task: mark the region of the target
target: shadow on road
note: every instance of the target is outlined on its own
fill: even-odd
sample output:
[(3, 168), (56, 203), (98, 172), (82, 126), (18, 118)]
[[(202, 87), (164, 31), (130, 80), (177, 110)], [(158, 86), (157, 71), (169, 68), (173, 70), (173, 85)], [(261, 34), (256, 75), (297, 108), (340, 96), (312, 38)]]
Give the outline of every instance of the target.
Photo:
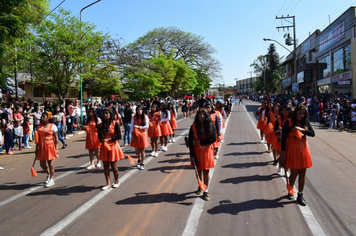
[(182, 205), (189, 206), (193, 204), (192, 202), (183, 202), (189, 199), (196, 198), (196, 196), (187, 196), (189, 195), (193, 193), (193, 192), (184, 193), (180, 194), (174, 193), (168, 193), (150, 194), (147, 192), (139, 192), (141, 193), (136, 193), (136, 196), (134, 197), (127, 198), (116, 202), (115, 204), (118, 205), (124, 205), (131, 204), (129, 205), (142, 204), (163, 203), (163, 202), (170, 203), (176, 203)]
[(269, 161), (267, 162), (260, 162), (244, 163), (236, 163), (223, 166), (221, 167), (224, 168), (231, 168), (244, 169), (254, 167), (262, 167), (266, 166), (270, 163), (272, 162)]
[(182, 165), (180, 166), (166, 166), (154, 168), (148, 169), (148, 171), (160, 171), (160, 172), (168, 174), (171, 173), (172, 170), (181, 169), (190, 169), (190, 170), (193, 168), (188, 165)]
[(0, 185), (0, 190), (23, 190), (33, 187), (33, 185), (31, 184), (17, 184), (16, 186), (16, 182), (10, 182), (8, 183), (4, 183)]
[(226, 145), (246, 145), (253, 144), (257, 144), (260, 142), (248, 142), (234, 143), (232, 142)]
[(227, 153), (223, 155), (226, 156), (239, 156), (254, 155), (259, 155), (267, 152), (265, 151), (261, 151), (263, 152), (237, 152)]
[(99, 189), (102, 187), (94, 186), (85, 186), (81, 185), (79, 186), (74, 186), (67, 188), (64, 186), (56, 188), (51, 188), (47, 189), (47, 188), (43, 191), (30, 193), (26, 196), (34, 196), (47, 195), (51, 195), (68, 196), (74, 193), (82, 193), (89, 192), (93, 190)]
[(293, 201), (283, 202), (279, 202), (287, 197), (283, 196), (276, 199), (269, 200), (267, 199), (256, 199), (243, 202), (239, 203), (233, 203), (232, 204), (230, 200), (225, 200), (218, 202), (221, 204), (218, 206), (216, 206), (206, 211), (210, 214), (227, 214), (236, 215), (241, 212), (254, 210), (257, 209), (274, 209), (283, 207), (288, 204), (295, 204), (295, 202)]
[(220, 183), (227, 183), (238, 184), (242, 183), (258, 181), (258, 182), (265, 181), (270, 181), (275, 178), (279, 178), (280, 176), (276, 174), (272, 174), (273, 175), (262, 175), (244, 176), (239, 177), (224, 179), (226, 180), (221, 180)]
[(163, 155), (168, 157), (171, 156), (180, 157), (184, 157), (189, 155), (189, 152), (185, 152), (183, 153), (173, 153)]
[(182, 159), (174, 158), (176, 159), (172, 159), (166, 160), (158, 161), (158, 163), (166, 163), (173, 164), (183, 162), (190, 163), (190, 158), (186, 158)]

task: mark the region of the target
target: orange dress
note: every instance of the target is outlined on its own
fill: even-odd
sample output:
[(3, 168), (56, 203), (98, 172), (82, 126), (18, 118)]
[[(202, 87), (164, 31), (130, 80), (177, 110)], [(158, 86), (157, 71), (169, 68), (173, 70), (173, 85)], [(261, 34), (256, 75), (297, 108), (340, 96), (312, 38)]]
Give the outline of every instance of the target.
[[(162, 121), (160, 123), (161, 130), (162, 136), (165, 136), (173, 134), (173, 130), (172, 129), (169, 121), (167, 117), (166, 121), (165, 119), (162, 119)], [(162, 114), (161, 112), (161, 118), (162, 116), (163, 112)]]
[(171, 115), (170, 123), (172, 130), (174, 130), (178, 129), (177, 123), (175, 115), (175, 112), (172, 110), (170, 110), (170, 117)]
[(270, 120), (270, 124), (269, 122), (266, 128), (267, 142), (267, 144), (272, 144), (273, 142), (274, 125), (276, 120), (275, 114), (272, 112), (269, 113)]
[[(206, 170), (211, 169), (215, 167), (214, 152), (213, 144), (210, 144), (203, 147), (199, 144), (194, 143), (194, 150), (195, 158), (196, 158), (198, 162), (198, 166), (197, 168), (201, 170)], [(198, 134), (196, 130), (196, 126), (194, 122), (192, 126), (192, 127), (194, 134), (194, 140), (197, 141), (199, 140)], [(207, 137), (205, 136), (201, 137), (203, 138), (203, 139)]]
[(148, 131), (148, 137), (158, 137), (162, 136), (160, 124), (159, 126), (159, 112), (155, 112), (153, 116), (149, 112), (149, 122), (150, 120)]
[[(133, 139), (130, 146), (137, 148), (145, 148), (149, 146), (150, 146), (150, 144), (148, 138), (147, 129), (133, 128), (134, 131), (132, 132), (133, 138)], [(134, 125), (137, 125), (142, 126), (142, 122), (141, 118), (139, 118), (139, 122), (137, 122), (136, 116), (133, 117), (134, 121)], [(146, 115), (145, 116), (146, 118)]]
[(99, 149), (101, 145), (98, 135), (98, 131), (96, 125), (95, 120), (91, 120), (87, 125), (87, 129), (86, 144), (85, 148), (88, 149)]
[[(217, 119), (218, 114), (214, 113), (212, 114), (210, 114), (212, 122), (213, 122), (215, 128), (216, 126)], [(213, 147), (216, 148), (220, 147), (220, 141), (218, 139), (218, 133), (216, 129), (216, 142), (213, 143)]]
[(55, 127), (55, 124), (49, 123), (45, 129), (42, 123), (38, 127), (39, 140), (37, 154), (37, 160), (44, 161), (53, 160), (57, 158), (58, 154), (55, 147), (54, 138), (54, 133), (52, 129), (53, 124)]
[[(309, 146), (306, 140), (306, 135), (302, 136), (301, 137), (301, 133), (297, 130), (290, 130), (290, 131), (287, 137), (286, 144), (286, 168), (295, 169), (304, 169), (312, 167), (312, 162), (310, 153)], [(289, 120), (290, 128), (292, 127), (292, 122), (290, 121)]]
[[(120, 160), (125, 158), (125, 157), (120, 147), (119, 143), (116, 139), (115, 141), (111, 141), (107, 142), (111, 148), (110, 152), (105, 146), (103, 141), (101, 144), (99, 159), (103, 161), (107, 161), (112, 162)], [(112, 138), (113, 137), (117, 136), (116, 132), (115, 131), (115, 125), (116, 121), (112, 121), (108, 129), (108, 133), (106, 134), (102, 134), (102, 139)], [(101, 129), (100, 132), (102, 132)]]
[(261, 113), (261, 114), (258, 121), (257, 125), (257, 129), (264, 130), (264, 126), (265, 126), (264, 120), (262, 120), (262, 115), (263, 117), (262, 112), (262, 108), (259, 108), (259, 113)]
[(222, 117), (222, 128), (225, 128), (225, 124), (223, 114), (224, 114), (224, 110), (221, 108), (222, 109), (218, 109), (218, 113), (219, 111)]

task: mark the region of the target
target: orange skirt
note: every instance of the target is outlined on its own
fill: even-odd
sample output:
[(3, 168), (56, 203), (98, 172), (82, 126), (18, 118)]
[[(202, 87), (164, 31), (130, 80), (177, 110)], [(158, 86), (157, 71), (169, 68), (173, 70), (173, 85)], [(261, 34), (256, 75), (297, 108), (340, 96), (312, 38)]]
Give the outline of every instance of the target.
[(132, 140), (130, 145), (131, 147), (140, 148), (145, 148), (149, 146), (151, 146), (150, 145), (147, 133), (145, 129), (136, 129), (135, 127), (133, 134), (132, 132), (133, 140)]
[[(220, 141), (218, 139), (218, 135), (216, 135), (216, 142), (213, 143), (213, 148), (217, 148), (221, 146)], [(220, 135), (221, 139), (222, 141), (223, 139), (222, 138), (222, 134)]]
[[(194, 148), (195, 158), (197, 159), (198, 163), (197, 169), (202, 170), (206, 170), (211, 169), (215, 167), (214, 152), (213, 145), (211, 144), (204, 147), (202, 147), (199, 145), (195, 145)], [(194, 166), (192, 165), (191, 165), (192, 167)]]
[(86, 144), (85, 148), (88, 149), (99, 149), (101, 145), (100, 141), (98, 137), (98, 133), (96, 132), (91, 131), (87, 132), (86, 140)]
[(258, 121), (257, 125), (257, 129), (263, 130), (264, 128), (265, 123), (264, 122), (262, 119), (262, 116), (261, 116)]
[(58, 154), (56, 150), (55, 145), (53, 140), (49, 140), (51, 141), (45, 141), (41, 142), (40, 140), (37, 154), (37, 160), (44, 161), (53, 160), (57, 158), (58, 156)]
[(312, 167), (312, 162), (308, 143), (307, 143), (305, 138), (301, 140), (298, 140), (294, 138), (291, 141), (289, 136), (287, 139), (286, 148), (286, 168), (295, 169), (304, 169)]
[(118, 142), (119, 141), (108, 141), (110, 142), (106, 142), (110, 145), (111, 149), (111, 151), (107, 150), (107, 148), (105, 148), (104, 144), (101, 144), (100, 151), (99, 159), (103, 161), (107, 161), (112, 162), (120, 160), (125, 158), (125, 157), (122, 151)]
[(272, 135), (272, 143), (271, 143), (273, 147), (273, 149), (281, 151), (281, 142), (280, 144), (277, 140), (277, 136), (275, 132), (273, 132)]
[(266, 130), (267, 140), (267, 144), (272, 144), (273, 140), (272, 134), (273, 136), (274, 130), (273, 131), (274, 127), (273, 126), (270, 122), (267, 126)]
[(173, 134), (173, 131), (169, 122), (165, 121), (160, 123), (162, 136), (165, 136)]
[(172, 130), (174, 130), (178, 129), (177, 122), (175, 119), (173, 121), (171, 118), (170, 123)]
[(160, 125), (157, 123), (158, 124), (153, 124), (151, 121), (148, 129), (148, 137), (158, 137), (162, 136), (161, 129)]

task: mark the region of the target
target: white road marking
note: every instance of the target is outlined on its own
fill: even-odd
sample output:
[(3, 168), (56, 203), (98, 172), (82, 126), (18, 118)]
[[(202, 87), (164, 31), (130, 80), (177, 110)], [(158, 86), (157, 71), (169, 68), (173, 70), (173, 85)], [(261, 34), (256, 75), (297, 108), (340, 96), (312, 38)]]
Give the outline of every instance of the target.
[[(315, 217), (312, 212), (308, 205), (306, 206), (301, 206), (298, 204), (297, 204), (310, 229), (314, 235), (323, 236), (325, 236), (326, 235)], [(245, 107), (246, 106), (243, 106), (250, 120), (254, 127), (255, 127), (257, 126), (256, 125), (251, 117), (250, 113), (248, 113)], [(256, 127), (255, 129), (259, 138), (259, 132)], [(286, 183), (286, 182), (285, 178), (281, 178), (284, 182), (285, 185)], [(273, 161), (273, 154), (269, 154), (271, 155)], [(265, 144), (266, 149), (267, 149), (267, 145)], [(296, 199), (294, 194), (294, 200)]]
[[(184, 230), (182, 234), (182, 236), (193, 236), (196, 234), (199, 221), (201, 214), (203, 211), (204, 202), (205, 202), (201, 197), (197, 197), (195, 201), (192, 209), (187, 220), (187, 222)], [(225, 134), (225, 132), (232, 114), (231, 113), (225, 124), (225, 129), (223, 130), (223, 134)], [(210, 180), (212, 179), (215, 167), (210, 172)], [(217, 153), (218, 157), (221, 149), (221, 148), (219, 148)], [(216, 162), (220, 159), (218, 159), (214, 161)], [(221, 147), (223, 144), (222, 142)]]

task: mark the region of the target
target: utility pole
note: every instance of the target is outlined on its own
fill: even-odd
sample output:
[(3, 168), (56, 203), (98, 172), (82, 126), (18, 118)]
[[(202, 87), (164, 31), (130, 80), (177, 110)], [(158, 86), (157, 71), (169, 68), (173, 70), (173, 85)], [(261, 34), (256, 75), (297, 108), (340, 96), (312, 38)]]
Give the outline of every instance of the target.
[[(277, 27), (276, 27), (278, 30), (279, 32), (279, 29), (283, 29), (284, 32), (285, 27), (288, 31), (290, 29), (288, 28), (293, 28), (293, 44), (294, 48), (293, 52), (294, 60), (294, 77), (292, 81), (292, 85), (293, 83), (297, 83), (297, 63), (296, 38), (296, 31), (295, 16), (288, 16), (290, 15), (284, 16), (283, 15), (280, 17), (276, 16), (276, 19), (279, 19), (287, 21), (287, 22), (291, 24), (289, 25)], [(291, 22), (288, 20), (292, 18), (293, 21)], [(288, 44), (286, 45), (290, 45), (292, 44)], [(286, 42), (287, 44), (287, 41)]]

